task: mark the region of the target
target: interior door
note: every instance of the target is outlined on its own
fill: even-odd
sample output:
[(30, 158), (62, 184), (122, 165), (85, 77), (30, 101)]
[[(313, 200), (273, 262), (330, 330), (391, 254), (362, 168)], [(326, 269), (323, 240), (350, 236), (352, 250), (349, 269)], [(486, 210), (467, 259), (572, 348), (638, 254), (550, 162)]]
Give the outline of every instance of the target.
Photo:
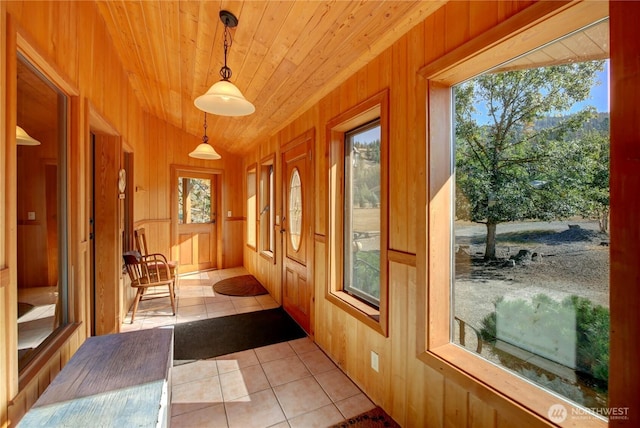
[(174, 201), (177, 209), (174, 210), (173, 222), (174, 238), (173, 246), (177, 251), (177, 260), (179, 264), (180, 273), (191, 272), (216, 268), (216, 243), (217, 197), (216, 193), (217, 185), (217, 175), (209, 173), (184, 171), (178, 170), (176, 175), (176, 189)]
[(93, 303), (93, 313), (94, 333), (98, 335), (109, 334), (118, 332), (120, 327), (121, 300), (120, 287), (115, 285), (120, 283), (122, 261), (120, 237), (120, 200), (118, 196), (117, 178), (120, 166), (121, 146), (121, 138), (98, 133), (93, 135), (94, 144), (93, 151), (94, 162), (93, 171), (93, 219), (94, 224), (93, 271), (94, 276)]
[(298, 144), (290, 145), (283, 153), (283, 208), (282, 231), (284, 239), (283, 246), (283, 307), (298, 323), (307, 333), (311, 334), (311, 324), (313, 293), (312, 263), (313, 249), (313, 210), (311, 153), (312, 143), (312, 138), (306, 138)]

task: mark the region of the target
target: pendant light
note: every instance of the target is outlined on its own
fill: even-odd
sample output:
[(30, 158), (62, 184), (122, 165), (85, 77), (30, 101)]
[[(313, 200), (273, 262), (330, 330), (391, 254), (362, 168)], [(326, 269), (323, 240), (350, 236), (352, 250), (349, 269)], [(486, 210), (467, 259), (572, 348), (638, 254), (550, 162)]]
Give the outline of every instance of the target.
[(232, 74), (231, 70), (227, 65), (227, 58), (228, 50), (232, 44), (232, 38), (228, 28), (235, 28), (238, 23), (237, 19), (230, 11), (222, 10), (219, 14), (221, 20), (224, 25), (224, 64), (220, 71), (221, 80), (210, 87), (206, 93), (196, 98), (194, 102), (195, 106), (201, 110), (213, 114), (225, 116), (242, 116), (251, 114), (256, 111), (254, 105), (246, 99), (238, 88), (228, 80)]
[(204, 134), (202, 139), (202, 143), (197, 146), (195, 150), (188, 154), (191, 157), (201, 159), (212, 160), (221, 159), (221, 155), (217, 153), (213, 147), (208, 143), (208, 138), (206, 134), (207, 125), (206, 120), (206, 111), (204, 117)]
[(40, 142), (29, 135), (24, 129), (19, 126), (16, 126), (16, 144), (19, 145), (32, 146), (36, 146), (41, 144)]

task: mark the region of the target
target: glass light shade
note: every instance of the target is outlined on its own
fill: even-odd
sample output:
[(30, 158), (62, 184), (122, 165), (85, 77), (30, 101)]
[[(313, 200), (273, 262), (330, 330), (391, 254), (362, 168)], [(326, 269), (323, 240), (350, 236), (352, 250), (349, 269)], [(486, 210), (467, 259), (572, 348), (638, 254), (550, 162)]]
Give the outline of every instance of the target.
[(41, 144), (39, 141), (31, 137), (24, 129), (19, 126), (16, 126), (16, 141), (17, 145), (36, 146)]
[(221, 159), (221, 155), (217, 153), (211, 145), (207, 143), (201, 143), (196, 147), (197, 148), (188, 155), (191, 157), (201, 159), (212, 160)]
[(213, 114), (225, 116), (242, 116), (251, 114), (256, 111), (254, 105), (246, 99), (238, 88), (233, 84), (227, 80), (221, 80), (210, 87), (206, 93), (196, 98), (194, 102), (195, 106), (201, 110)]

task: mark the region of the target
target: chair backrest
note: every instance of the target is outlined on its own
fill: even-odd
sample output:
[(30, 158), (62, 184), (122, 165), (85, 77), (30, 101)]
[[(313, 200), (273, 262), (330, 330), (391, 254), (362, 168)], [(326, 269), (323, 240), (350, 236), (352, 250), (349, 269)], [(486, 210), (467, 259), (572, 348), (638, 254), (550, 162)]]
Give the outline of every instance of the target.
[(143, 273), (141, 261), (141, 254), (137, 251), (129, 251), (124, 253), (123, 252), (123, 257), (127, 273), (132, 283), (139, 280), (143, 277)]
[(143, 227), (138, 229), (134, 230), (134, 237), (137, 251), (143, 256), (147, 256), (149, 253), (146, 239), (145, 230)]
[(131, 286), (150, 286), (164, 284), (173, 280), (170, 271), (169, 267), (162, 255), (153, 255), (145, 257), (141, 255), (138, 251), (130, 251), (122, 254), (127, 272), (131, 281)]

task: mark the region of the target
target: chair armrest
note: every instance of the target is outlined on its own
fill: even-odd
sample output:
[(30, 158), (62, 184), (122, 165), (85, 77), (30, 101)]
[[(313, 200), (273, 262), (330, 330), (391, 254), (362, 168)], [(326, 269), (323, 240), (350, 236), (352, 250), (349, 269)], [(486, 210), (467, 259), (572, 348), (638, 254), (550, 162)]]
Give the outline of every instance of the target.
[(153, 253), (145, 256), (141, 256), (143, 261), (147, 261), (149, 260), (154, 261), (159, 259), (165, 262), (166, 263), (168, 262), (167, 257), (160, 253)]
[(169, 265), (166, 260), (165, 256), (161, 254), (149, 254), (151, 255), (143, 256), (140, 262), (147, 273), (150, 277), (155, 277), (159, 280), (169, 279), (172, 278), (171, 271)]

